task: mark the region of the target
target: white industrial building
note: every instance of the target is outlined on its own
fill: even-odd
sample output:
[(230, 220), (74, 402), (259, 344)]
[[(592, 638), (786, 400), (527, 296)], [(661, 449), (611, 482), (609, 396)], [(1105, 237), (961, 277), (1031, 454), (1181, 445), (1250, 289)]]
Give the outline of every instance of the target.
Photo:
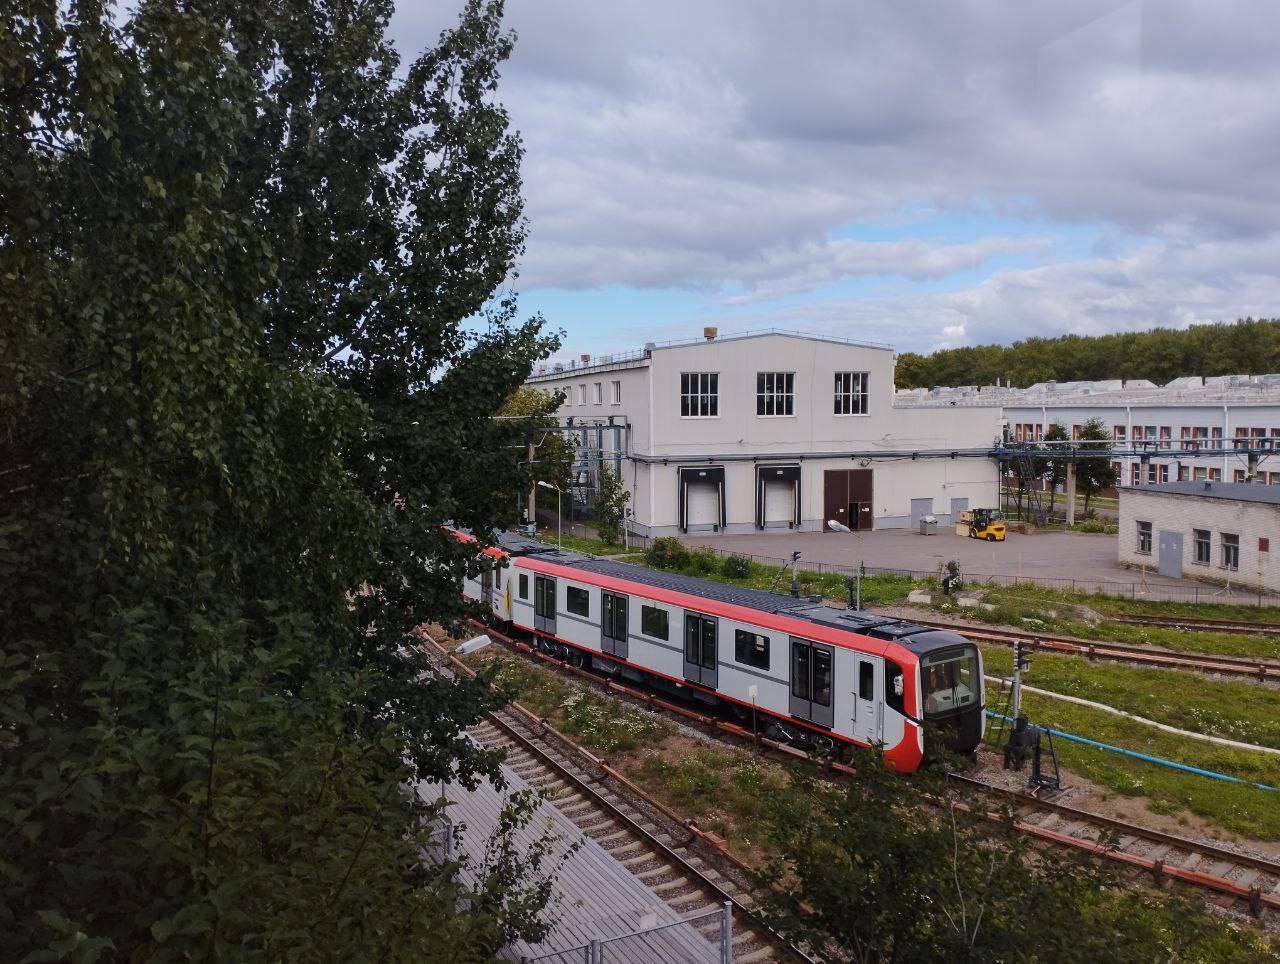
[(1184, 577), (1280, 593), (1280, 566), (1269, 542), (1280, 535), (1280, 486), (1202, 481), (1185, 481), (1120, 489), (1119, 561), (1123, 564), (1156, 569), (1162, 575), (1178, 578)]
[[(1119, 456), (1113, 463), (1120, 485), (1145, 485), (1179, 481), (1256, 482), (1280, 484), (1280, 374), (1178, 378), (1161, 387), (1144, 380), (1039, 383), (1023, 390), (1000, 386), (919, 389), (897, 392), (896, 403), (901, 406), (946, 404), (957, 408), (996, 407), (1001, 411), (1007, 438), (1014, 442), (1042, 440), (1056, 421), (1076, 439), (1086, 421), (1096, 417), (1107, 427), (1116, 450), (1133, 450), (1133, 454)], [(1189, 453), (1224, 449), (1216, 455), (1192, 457)]]
[(901, 527), (932, 513), (944, 524), (964, 508), (996, 505), (999, 468), (987, 454), (1000, 437), (999, 410), (990, 408), (957, 408), (945, 402), (899, 407), (894, 400), (894, 354), (889, 347), (779, 331), (719, 337), (709, 328), (701, 340), (650, 346), (634, 353), (545, 366), (528, 381), (531, 387), (565, 393), (560, 420), (573, 427), (585, 471), (602, 461), (618, 470), (631, 494), (631, 530), (648, 536), (700, 531), (819, 530), (830, 517), (854, 528)]

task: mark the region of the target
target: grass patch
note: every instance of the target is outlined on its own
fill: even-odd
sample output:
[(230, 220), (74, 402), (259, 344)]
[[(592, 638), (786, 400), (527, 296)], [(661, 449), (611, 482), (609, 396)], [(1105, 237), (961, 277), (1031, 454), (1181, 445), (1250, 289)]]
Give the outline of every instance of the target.
[[(1211, 680), (1188, 673), (1111, 663), (1092, 663), (1079, 656), (1034, 653), (1027, 683), (1048, 690), (1109, 705), (1168, 725), (1233, 740), (1280, 748), (1280, 691), (1245, 682)], [(985, 666), (990, 674), (1006, 676), (1012, 671), (1012, 649), (982, 645)]]
[[(1280, 793), (1190, 774), (1064, 740), (1056, 740), (1055, 747), (1061, 766), (1125, 796), (1146, 798), (1148, 810), (1169, 815), (1187, 810), (1226, 830), (1264, 840), (1280, 840)], [(1039, 724), (1150, 755), (1268, 785), (1280, 787), (1280, 758), (1264, 753), (1230, 749), (1170, 734), (1100, 711), (1029, 693), (1023, 699), (1028, 716)], [(992, 742), (991, 728), (986, 739)]]
[[(570, 534), (567, 530), (560, 533), (560, 546), (564, 549), (592, 555), (617, 555), (629, 551), (621, 544), (614, 544), (605, 542), (599, 539)], [(557, 530), (553, 527), (539, 527), (537, 539), (546, 544), (553, 546), (557, 545)]]

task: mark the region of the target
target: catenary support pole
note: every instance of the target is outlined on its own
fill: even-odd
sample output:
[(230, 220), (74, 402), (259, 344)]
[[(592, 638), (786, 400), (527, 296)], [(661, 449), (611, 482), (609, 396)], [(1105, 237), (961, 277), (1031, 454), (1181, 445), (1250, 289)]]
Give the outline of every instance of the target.
[(1075, 525), (1076, 466), (1074, 461), (1068, 461), (1066, 465), (1065, 481), (1064, 485), (1065, 489), (1066, 506), (1065, 508), (1067, 529)]

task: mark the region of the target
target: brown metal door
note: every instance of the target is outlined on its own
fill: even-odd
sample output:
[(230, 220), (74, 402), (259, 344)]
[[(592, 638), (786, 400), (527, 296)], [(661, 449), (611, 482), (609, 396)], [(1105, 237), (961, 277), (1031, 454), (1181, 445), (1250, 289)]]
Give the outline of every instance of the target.
[(873, 528), (873, 471), (869, 469), (848, 470), (849, 486), (850, 519), (846, 520), (842, 519), (851, 528), (859, 530), (868, 530)]
[(824, 506), (823, 527), (824, 531), (830, 531), (826, 525), (827, 520), (834, 520), (852, 528), (856, 525), (849, 519), (849, 470), (825, 470), (824, 475)]

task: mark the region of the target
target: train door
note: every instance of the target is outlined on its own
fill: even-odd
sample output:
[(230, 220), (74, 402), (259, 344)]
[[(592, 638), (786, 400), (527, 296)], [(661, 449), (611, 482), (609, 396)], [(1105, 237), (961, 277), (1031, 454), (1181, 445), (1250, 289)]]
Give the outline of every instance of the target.
[(791, 715), (828, 728), (834, 725), (834, 708), (832, 696), (832, 677), (834, 661), (834, 652), (831, 646), (791, 637), (791, 675), (790, 708)]
[(535, 630), (552, 635), (556, 634), (556, 578), (537, 574), (535, 578), (534, 597), (535, 619)]
[(686, 680), (713, 689), (718, 687), (717, 622), (715, 618), (693, 613), (685, 612), (684, 676)]
[(604, 591), (602, 595), (602, 605), (601, 642), (602, 652), (624, 659), (628, 658), (628, 597), (610, 592)]
[(861, 741), (871, 744), (883, 743), (883, 701), (877, 693), (879, 675), (875, 661), (860, 658), (857, 662), (857, 680), (855, 694), (854, 736)]
[(494, 583), (494, 572), (490, 569), (486, 569), (481, 574), (481, 600), (487, 610), (492, 611), (493, 607)]

